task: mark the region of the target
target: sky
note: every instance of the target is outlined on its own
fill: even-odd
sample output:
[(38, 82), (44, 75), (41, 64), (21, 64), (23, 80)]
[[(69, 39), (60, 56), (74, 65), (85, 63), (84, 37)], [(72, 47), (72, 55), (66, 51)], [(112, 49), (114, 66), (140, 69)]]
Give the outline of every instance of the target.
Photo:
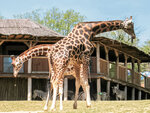
[(117, 20), (124, 20), (128, 17), (133, 16), (133, 20), (135, 28), (135, 32), (140, 41), (139, 42), (140, 45), (143, 45), (146, 41), (150, 40), (150, 0), (0, 0), (0, 15), (6, 17), (4, 18), (12, 19), (13, 15), (26, 13), (27, 12), (31, 12), (32, 10), (39, 9), (47, 10), (52, 8), (53, 7), (59, 8), (61, 10), (65, 11), (69, 9), (72, 9), (76, 11), (76, 12), (80, 12), (80, 14), (86, 16), (86, 20), (84, 21), (98, 21)]

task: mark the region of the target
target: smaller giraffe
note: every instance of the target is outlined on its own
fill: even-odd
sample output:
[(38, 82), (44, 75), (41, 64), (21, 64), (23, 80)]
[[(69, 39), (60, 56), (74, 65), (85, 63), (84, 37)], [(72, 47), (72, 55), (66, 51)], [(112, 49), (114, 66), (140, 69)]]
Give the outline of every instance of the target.
[[(14, 77), (17, 77), (18, 73), (20, 70), (23, 64), (23, 63), (32, 58), (38, 56), (47, 56), (49, 58), (48, 56), (51, 50), (52, 46), (52, 44), (40, 44), (42, 45), (38, 45), (30, 48), (22, 53), (21, 53), (16, 59), (15, 56), (11, 56), (12, 60), (13, 69), (14, 75)], [(75, 77), (77, 82), (75, 83), (80, 83), (77, 78), (78, 78), (80, 77), (76, 76), (75, 72), (74, 67), (71, 63), (67, 68), (64, 74), (65, 76), (72, 75)], [(47, 108), (49, 100), (49, 93), (48, 93), (45, 106), (44, 105), (44, 110), (47, 110)], [(77, 87), (81, 85), (80, 84), (76, 84)], [(76, 94), (75, 98), (78, 98)], [(62, 101), (61, 99), (60, 101)]]

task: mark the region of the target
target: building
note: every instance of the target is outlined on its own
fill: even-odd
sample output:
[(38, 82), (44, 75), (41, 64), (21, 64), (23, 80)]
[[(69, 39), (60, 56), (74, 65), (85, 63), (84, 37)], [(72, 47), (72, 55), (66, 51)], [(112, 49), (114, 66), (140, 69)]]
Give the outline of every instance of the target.
[[(34, 22), (27, 19), (10, 19), (6, 20), (0, 20), (0, 90), (1, 88), (0, 95), (0, 100), (32, 100), (32, 95), (34, 90), (37, 89), (45, 91), (47, 90), (48, 65), (46, 57), (37, 57), (24, 63), (24, 65), (19, 74), (19, 78), (14, 78), (12, 73), (13, 73), (11, 62), (10, 55), (18, 55), (29, 48), (35, 45), (47, 43), (52, 44), (65, 37), (53, 31), (46, 27)], [(91, 94), (95, 95), (96, 99), (100, 100), (99, 92), (107, 92), (113, 99), (112, 90), (111, 86), (118, 86), (120, 89), (125, 91), (126, 95), (126, 99), (130, 100), (139, 99), (150, 99), (150, 78), (144, 76), (144, 80), (141, 80), (140, 65), (142, 63), (146, 63), (150, 62), (150, 56), (141, 51), (135, 47), (127, 45), (123, 43), (104, 37), (94, 37), (92, 41), (96, 44), (95, 50), (91, 57), (90, 66), (90, 77), (89, 75), (91, 90)], [(67, 100), (67, 94), (68, 90), (72, 90), (74, 93), (75, 88), (74, 83), (74, 78), (71, 76), (66, 76), (64, 82), (64, 99)]]

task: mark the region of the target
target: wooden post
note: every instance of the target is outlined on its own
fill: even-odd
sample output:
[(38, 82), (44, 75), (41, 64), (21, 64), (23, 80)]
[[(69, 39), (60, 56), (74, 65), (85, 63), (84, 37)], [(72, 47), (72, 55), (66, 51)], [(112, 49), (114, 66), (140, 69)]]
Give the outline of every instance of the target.
[(145, 99), (147, 99), (147, 92), (145, 95)]
[(141, 90), (139, 90), (138, 93), (138, 100), (141, 100)]
[(141, 86), (141, 76), (140, 72), (141, 70), (140, 61), (138, 61), (138, 74), (139, 72), (138, 76), (139, 74), (139, 79), (140, 81), (139, 86)]
[(135, 100), (135, 88), (132, 88), (132, 100)]
[(100, 96), (101, 88), (101, 79), (99, 77), (97, 80), (97, 100), (101, 100), (101, 94)]
[(117, 59), (116, 60), (116, 78), (119, 79), (119, 54), (115, 49), (115, 54)]
[(100, 44), (98, 42), (96, 48), (96, 53), (97, 65), (97, 73), (100, 74)]
[(128, 79), (128, 74), (127, 63), (127, 59), (128, 59), (127, 55), (123, 55), (125, 56), (125, 64), (124, 62), (125, 70), (125, 77), (126, 75), (125, 80), (127, 83)]
[[(32, 100), (32, 78), (30, 77), (28, 77), (28, 89), (27, 100), (30, 101)], [(28, 62), (28, 73), (31, 73), (32, 71), (32, 59), (29, 59)], [(30, 42), (30, 47), (32, 47), (32, 42)]]
[(64, 101), (67, 101), (68, 100), (67, 96), (68, 98), (68, 78), (65, 78), (64, 81)]
[[(100, 44), (98, 42), (96, 48), (96, 52), (97, 66), (97, 73), (100, 74)], [(101, 91), (101, 82), (99, 77), (97, 80), (97, 100), (100, 100), (101, 98), (99, 94)]]
[(126, 85), (124, 90), (125, 94), (125, 100), (127, 100), (127, 87)]
[(110, 81), (107, 81), (107, 93), (110, 98)]
[(134, 62), (135, 63), (134, 59), (132, 59), (132, 78), (131, 76), (133, 85), (134, 83), (134, 79), (135, 71), (134, 73), (135, 66)]
[(106, 46), (105, 47), (104, 46), (106, 55), (107, 67), (107, 77), (109, 77), (109, 59), (108, 50)]

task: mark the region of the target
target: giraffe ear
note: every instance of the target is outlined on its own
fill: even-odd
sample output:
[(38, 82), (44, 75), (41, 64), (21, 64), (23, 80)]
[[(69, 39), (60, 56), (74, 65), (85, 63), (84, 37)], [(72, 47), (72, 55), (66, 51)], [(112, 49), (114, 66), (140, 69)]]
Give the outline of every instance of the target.
[(13, 62), (15, 60), (15, 56), (13, 55), (10, 56), (12, 60)]

